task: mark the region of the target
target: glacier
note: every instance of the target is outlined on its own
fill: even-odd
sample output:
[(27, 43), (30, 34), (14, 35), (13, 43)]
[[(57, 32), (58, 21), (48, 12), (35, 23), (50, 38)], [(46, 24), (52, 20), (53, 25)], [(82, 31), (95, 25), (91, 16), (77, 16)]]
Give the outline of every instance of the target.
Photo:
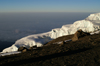
[(51, 30), (51, 31), (44, 33), (31, 35), (24, 37), (16, 41), (14, 45), (13, 43), (13, 45), (9, 47), (4, 49), (1, 53), (13, 52), (18, 51), (19, 46), (20, 47), (24, 47), (29, 48), (33, 46), (41, 47), (46, 43), (61, 36), (73, 34), (78, 30), (81, 29), (85, 32), (90, 32), (99, 31), (100, 29), (100, 13), (96, 13), (94, 14), (90, 14), (86, 19), (82, 20), (76, 21), (72, 24), (63, 25), (61, 28), (56, 28)]

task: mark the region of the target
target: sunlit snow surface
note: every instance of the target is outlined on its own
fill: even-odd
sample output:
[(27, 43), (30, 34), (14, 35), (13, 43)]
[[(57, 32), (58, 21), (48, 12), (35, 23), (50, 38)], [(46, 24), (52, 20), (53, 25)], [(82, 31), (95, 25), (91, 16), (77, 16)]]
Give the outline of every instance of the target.
[[(24, 37), (16, 41), (15, 44), (14, 44), (10, 47), (7, 48), (2, 51), (3, 53), (17, 51), (19, 47), (21, 47), (22, 46), (27, 48), (37, 45), (37, 47), (40, 47), (44, 45), (42, 44), (44, 44), (52, 40), (52, 39), (56, 39), (58, 37), (66, 35), (74, 34), (77, 30), (81, 29), (85, 32), (91, 32), (98, 31), (100, 28), (100, 13), (95, 13), (97, 14), (92, 14), (86, 18), (87, 19), (77, 21), (72, 24), (63, 25), (61, 28), (58, 28), (52, 29), (52, 31), (44, 33), (31, 35)], [(92, 33), (91, 34), (92, 36)]]
[(0, 56), (5, 56), (7, 55), (18, 54), (22, 52), (18, 51), (12, 51), (14, 52), (2, 53), (1, 52)]

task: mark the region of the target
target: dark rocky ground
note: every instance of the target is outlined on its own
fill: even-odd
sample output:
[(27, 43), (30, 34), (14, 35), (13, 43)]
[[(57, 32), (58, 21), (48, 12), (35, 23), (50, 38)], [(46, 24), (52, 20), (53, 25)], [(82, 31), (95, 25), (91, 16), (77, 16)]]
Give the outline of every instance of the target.
[(0, 57), (0, 66), (100, 66), (100, 34), (96, 34), (96, 35), (85, 36), (85, 37), (78, 39), (80, 40), (67, 42), (66, 43), (59, 45), (53, 44), (54, 42), (63, 41), (69, 39), (73, 37), (73, 35), (68, 36), (64, 36), (56, 39), (48, 43), (47, 46), (42, 47), (37, 49), (28, 51), (20, 54), (12, 55), (8, 56)]

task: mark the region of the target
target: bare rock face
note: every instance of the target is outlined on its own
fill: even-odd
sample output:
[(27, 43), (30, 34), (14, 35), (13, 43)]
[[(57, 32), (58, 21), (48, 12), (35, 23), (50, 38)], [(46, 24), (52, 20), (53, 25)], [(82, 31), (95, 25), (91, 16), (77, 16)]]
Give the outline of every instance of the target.
[(83, 32), (81, 29), (79, 30), (75, 33), (73, 39), (72, 37), (72, 41), (76, 41), (80, 38), (91, 34), (89, 33)]

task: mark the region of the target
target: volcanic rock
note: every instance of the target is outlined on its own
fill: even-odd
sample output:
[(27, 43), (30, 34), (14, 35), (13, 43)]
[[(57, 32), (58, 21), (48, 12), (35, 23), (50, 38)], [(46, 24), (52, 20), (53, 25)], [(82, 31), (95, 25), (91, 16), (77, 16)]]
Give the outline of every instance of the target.
[(74, 34), (74, 38), (73, 36), (72, 41), (76, 41), (80, 38), (85, 36), (90, 35), (90, 33), (84, 32), (80, 29)]
[(28, 49), (24, 47), (20, 47), (19, 46), (18, 51), (23, 51), (24, 49)]

